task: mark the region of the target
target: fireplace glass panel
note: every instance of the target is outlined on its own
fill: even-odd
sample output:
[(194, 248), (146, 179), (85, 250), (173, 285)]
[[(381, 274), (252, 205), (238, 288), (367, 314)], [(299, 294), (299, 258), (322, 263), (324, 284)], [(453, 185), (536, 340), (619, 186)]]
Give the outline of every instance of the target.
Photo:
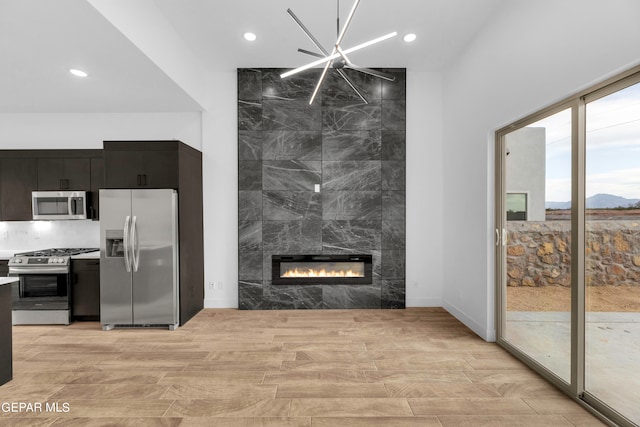
[(280, 278), (335, 277), (348, 278), (365, 277), (365, 262), (281, 262), (280, 267)]
[(372, 256), (368, 254), (363, 255), (355, 254), (329, 255), (272, 255), (272, 283), (277, 285), (296, 284), (372, 284)]

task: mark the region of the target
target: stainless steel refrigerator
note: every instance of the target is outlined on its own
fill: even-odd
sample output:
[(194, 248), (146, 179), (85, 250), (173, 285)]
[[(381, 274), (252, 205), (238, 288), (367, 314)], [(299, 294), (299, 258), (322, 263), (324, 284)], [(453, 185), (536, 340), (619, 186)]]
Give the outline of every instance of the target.
[(179, 285), (178, 208), (177, 191), (170, 189), (155, 189), (147, 190), (129, 189), (115, 190), (100, 190), (100, 304), (102, 329), (108, 330), (118, 326), (131, 327), (168, 326), (172, 331), (179, 325)]

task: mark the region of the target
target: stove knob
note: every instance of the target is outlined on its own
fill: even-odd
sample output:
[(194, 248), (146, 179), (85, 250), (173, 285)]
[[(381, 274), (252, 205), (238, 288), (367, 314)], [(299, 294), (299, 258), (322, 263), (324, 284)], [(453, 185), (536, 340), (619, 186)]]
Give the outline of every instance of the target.
[(17, 264), (22, 263), (22, 259), (21, 258), (17, 258), (12, 261), (15, 261), (13, 262)]

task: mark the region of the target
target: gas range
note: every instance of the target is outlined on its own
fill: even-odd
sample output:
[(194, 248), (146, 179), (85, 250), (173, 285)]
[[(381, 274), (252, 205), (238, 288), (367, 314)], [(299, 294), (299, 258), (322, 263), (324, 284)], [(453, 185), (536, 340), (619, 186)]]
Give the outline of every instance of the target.
[(30, 267), (55, 266), (70, 266), (70, 256), (97, 251), (100, 249), (98, 248), (50, 248), (52, 249), (47, 249), (28, 252), (18, 253), (9, 259), (9, 267), (13, 266)]
[(98, 250), (94, 248), (54, 248), (38, 251), (19, 253), (10, 259), (8, 265), (9, 269), (8, 276), (19, 277), (19, 281), (13, 284), (12, 295), (12, 324), (69, 324), (71, 320), (71, 307), (70, 303), (71, 287), (71, 256)]

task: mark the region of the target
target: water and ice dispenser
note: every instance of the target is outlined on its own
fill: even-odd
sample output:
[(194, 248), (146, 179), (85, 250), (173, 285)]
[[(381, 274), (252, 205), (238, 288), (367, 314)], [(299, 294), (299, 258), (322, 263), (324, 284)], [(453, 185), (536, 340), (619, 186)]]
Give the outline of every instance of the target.
[(107, 258), (124, 258), (123, 230), (106, 230), (106, 254), (105, 254)]

